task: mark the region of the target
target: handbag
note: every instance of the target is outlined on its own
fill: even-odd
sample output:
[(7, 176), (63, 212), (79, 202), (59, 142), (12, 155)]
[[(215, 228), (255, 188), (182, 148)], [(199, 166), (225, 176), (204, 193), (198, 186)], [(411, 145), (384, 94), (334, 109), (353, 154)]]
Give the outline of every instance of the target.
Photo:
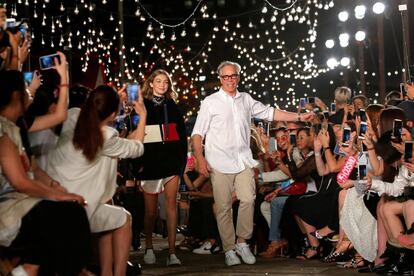
[(306, 182), (302, 181), (295, 181), (288, 186), (282, 189), (281, 193), (282, 192), (289, 195), (301, 195), (305, 194), (307, 189), (307, 185)]

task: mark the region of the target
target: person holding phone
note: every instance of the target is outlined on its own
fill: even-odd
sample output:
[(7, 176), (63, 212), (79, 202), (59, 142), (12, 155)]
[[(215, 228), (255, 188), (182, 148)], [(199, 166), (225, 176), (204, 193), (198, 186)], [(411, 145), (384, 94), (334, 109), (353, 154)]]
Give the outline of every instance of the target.
[[(141, 119), (136, 130), (130, 133), (127, 138), (120, 138), (118, 132), (108, 125), (115, 120), (119, 107), (120, 101), (117, 92), (110, 86), (102, 85), (95, 88), (89, 95), (81, 109), (73, 108), (68, 119), (63, 125), (56, 149), (49, 154), (47, 170), (50, 175), (61, 183), (68, 191), (76, 192), (84, 196), (88, 203), (86, 209), (90, 225), (90, 231), (98, 236), (98, 244), (101, 275), (126, 275), (128, 266), (129, 249), (131, 244), (131, 221), (129, 213), (123, 208), (108, 204), (112, 199), (116, 189), (117, 166), (118, 158), (135, 158), (141, 156), (144, 150), (143, 142), (145, 133), (146, 115), (146, 110), (142, 99), (134, 103), (134, 110), (139, 114)], [(133, 270), (139, 270), (136, 266)]]
[(162, 130), (162, 141), (147, 143), (144, 144), (145, 152), (143, 156), (138, 160), (135, 166), (136, 172), (136, 178), (140, 180), (144, 195), (145, 206), (144, 231), (146, 236), (145, 241), (145, 247), (144, 262), (147, 264), (156, 264), (156, 257), (153, 248), (152, 235), (157, 217), (158, 201), (158, 195), (163, 192), (166, 200), (167, 229), (168, 233), (169, 254), (167, 258), (167, 266), (176, 265), (181, 265), (181, 261), (178, 258), (175, 253), (176, 230), (177, 224), (177, 191), (180, 177), (186, 165), (187, 153), (187, 139), (186, 130), (183, 117), (176, 104), (177, 94), (174, 88), (170, 75), (167, 71), (160, 69), (156, 69), (146, 80), (142, 89), (142, 94), (144, 103), (148, 112), (147, 119), (147, 126), (157, 126)]
[[(254, 264), (256, 259), (246, 242), (252, 235), (255, 192), (255, 185), (253, 168), (258, 163), (253, 159), (250, 147), (250, 121), (252, 117), (269, 121), (311, 121), (314, 116), (313, 112), (302, 114), (287, 112), (267, 106), (255, 100), (247, 93), (239, 92), (237, 88), (240, 81), (241, 66), (237, 63), (229, 61), (224, 61), (218, 67), (217, 72), (222, 86), (219, 91), (205, 98), (201, 105), (192, 134), (193, 146), (201, 174), (211, 177), (215, 202), (218, 206), (216, 215), (220, 235), (225, 253), (225, 263), (229, 266), (241, 264), (236, 252), (240, 255), (245, 263)], [(240, 201), (236, 229), (234, 229), (232, 214), (232, 190)], [(203, 153), (202, 142), (205, 137), (205, 158)]]

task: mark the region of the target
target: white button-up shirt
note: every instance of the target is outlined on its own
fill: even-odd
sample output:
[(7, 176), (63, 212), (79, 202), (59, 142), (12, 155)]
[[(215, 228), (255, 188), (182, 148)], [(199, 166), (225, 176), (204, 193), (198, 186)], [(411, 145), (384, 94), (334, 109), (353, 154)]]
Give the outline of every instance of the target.
[(250, 148), (250, 126), (252, 117), (266, 120), (273, 121), (274, 108), (263, 104), (255, 100), (248, 93), (241, 93), (237, 91), (233, 98), (221, 89), (219, 91), (205, 98), (201, 105), (193, 131), (192, 136), (197, 134), (205, 139), (205, 156), (208, 163), (213, 169), (223, 173), (237, 173), (243, 171), (246, 166), (251, 168), (256, 166), (258, 162), (254, 160)]

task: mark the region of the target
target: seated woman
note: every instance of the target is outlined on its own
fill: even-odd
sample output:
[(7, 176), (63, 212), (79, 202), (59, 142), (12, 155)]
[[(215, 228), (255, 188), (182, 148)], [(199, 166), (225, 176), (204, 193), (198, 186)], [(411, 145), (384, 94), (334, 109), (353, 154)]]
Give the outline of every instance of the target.
[(404, 218), (407, 229), (406, 235), (402, 233), (398, 235), (398, 240), (401, 246), (402, 246), (409, 249), (414, 250), (414, 200), (412, 199), (411, 199), (403, 203), (403, 210)]
[(5, 255), (21, 257), (22, 267), (28, 275), (38, 275), (39, 270), (61, 275), (77, 275), (87, 264), (90, 253), (90, 234), (88, 221), (83, 206), (85, 202), (83, 197), (66, 191), (58, 182), (43, 172), (33, 173), (31, 168), (32, 164), (25, 152), (23, 143), (16, 123), (18, 118), (22, 116), (29, 97), (25, 91), (23, 75), (17, 71), (0, 71), (0, 211), (0, 245), (8, 247)]
[[(286, 160), (287, 173), (291, 176), (293, 180), (304, 180), (308, 181), (307, 177), (311, 177), (313, 181), (318, 180), (319, 176), (316, 169), (316, 165), (313, 154), (313, 131), (308, 128), (302, 128), (297, 131), (297, 143), (296, 147), (299, 151), (299, 155), (302, 157), (300, 162), (295, 162), (292, 155), (293, 151), (293, 146), (288, 144), (287, 156), (292, 161)], [(269, 240), (271, 241), (267, 250), (259, 254), (263, 257), (268, 258), (275, 257), (279, 251), (287, 246), (287, 241), (282, 239), (280, 225), (281, 218), (284, 206), (289, 194), (285, 189), (279, 188), (266, 195), (265, 200), (261, 206), (262, 212), (269, 203), (270, 201), (270, 219), (268, 219), (269, 228)], [(282, 162), (277, 162), (278, 168)]]
[(118, 132), (107, 124), (114, 121), (119, 108), (120, 101), (117, 93), (112, 87), (101, 85), (92, 91), (81, 109), (77, 108), (69, 109), (69, 119), (64, 123), (57, 147), (49, 156), (48, 171), (54, 178), (62, 182), (69, 191), (76, 192), (84, 196), (88, 203), (86, 209), (90, 224), (91, 232), (99, 234), (99, 254), (101, 270), (101, 275), (125, 275), (131, 242), (131, 225), (129, 214), (122, 208), (107, 204), (115, 193), (116, 187), (117, 165), (118, 158), (134, 158), (143, 154), (143, 142), (146, 119), (146, 111), (141, 94), (138, 102), (133, 103), (135, 111), (139, 114), (140, 118), (137, 129), (129, 134), (128, 139), (120, 138)]
[(188, 230), (191, 236), (205, 242), (199, 247), (194, 249), (192, 252), (196, 254), (211, 254), (219, 251), (218, 241), (219, 239), (219, 235), (214, 210), (214, 204), (212, 188), (210, 179), (198, 173), (197, 168), (197, 164), (191, 164), (196, 162), (194, 158), (190, 158), (187, 164), (184, 172), (183, 179), (188, 189), (187, 195), (191, 197), (190, 204)]

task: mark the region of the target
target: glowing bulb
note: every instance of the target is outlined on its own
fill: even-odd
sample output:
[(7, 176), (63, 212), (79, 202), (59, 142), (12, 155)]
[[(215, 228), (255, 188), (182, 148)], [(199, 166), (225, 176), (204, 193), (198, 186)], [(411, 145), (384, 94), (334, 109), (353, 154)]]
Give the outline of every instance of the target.
[(327, 66), (332, 69), (336, 67), (338, 64), (338, 62), (335, 58), (331, 57), (333, 58), (329, 58), (327, 61)]
[(338, 14), (338, 18), (341, 22), (345, 22), (347, 21), (349, 17), (349, 13), (346, 11), (342, 11)]
[(376, 2), (373, 6), (373, 8), (372, 9), (375, 14), (381, 14), (383, 13), (385, 9), (385, 5), (381, 2)]
[(363, 19), (365, 15), (366, 9), (367, 8), (363, 5), (359, 5), (357, 6), (356, 6), (354, 10), (355, 14), (355, 18), (358, 19)]
[(327, 41), (326, 39), (325, 45), (328, 49), (329, 47), (329, 49), (334, 47), (335, 43), (333, 39), (328, 39)]
[(349, 66), (350, 62), (350, 58), (348, 57), (343, 57), (340, 62), (341, 66), (345, 67)]
[(366, 37), (366, 33), (363, 31), (357, 31), (355, 34), (355, 39), (358, 41), (363, 41)]

